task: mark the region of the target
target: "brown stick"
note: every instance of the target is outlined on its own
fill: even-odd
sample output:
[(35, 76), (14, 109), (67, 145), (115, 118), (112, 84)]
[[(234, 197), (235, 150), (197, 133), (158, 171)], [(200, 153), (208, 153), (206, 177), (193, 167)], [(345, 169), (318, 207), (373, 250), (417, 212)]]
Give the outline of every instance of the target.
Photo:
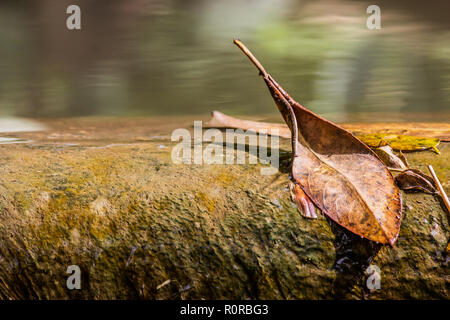
[[(293, 100), (272, 78), (265, 70), (261, 64), (245, 45), (238, 39), (234, 39), (234, 44), (236, 44), (258, 69), (269, 87), (269, 89), (272, 87), (280, 93), (279, 99), (285, 106), (291, 117), (291, 124), (290, 128), (292, 133), (292, 148), (294, 156), (295, 157), (299, 155), (298, 134), (298, 128), (296, 119), (294, 111), (292, 106), (288, 100)], [(283, 111), (279, 111), (283, 114)]]
[(428, 168), (439, 190), (444, 203), (446, 207), (450, 214), (450, 202), (439, 180), (437, 176), (434, 171), (433, 167), (430, 165), (428, 165)]
[(284, 124), (270, 123), (255, 121), (245, 120), (232, 117), (224, 114), (218, 111), (212, 111), (212, 118), (208, 122), (204, 124), (204, 127), (217, 128), (233, 128), (247, 130), (251, 130), (257, 132), (266, 132), (271, 135), (274, 129), (278, 130), (278, 136), (285, 138), (291, 138), (290, 129)]
[(238, 39), (234, 39), (234, 44), (238, 46), (243, 52), (251, 61), (257, 68), (264, 77), (268, 76), (267, 75), (267, 73), (264, 68), (261, 64), (245, 45)]

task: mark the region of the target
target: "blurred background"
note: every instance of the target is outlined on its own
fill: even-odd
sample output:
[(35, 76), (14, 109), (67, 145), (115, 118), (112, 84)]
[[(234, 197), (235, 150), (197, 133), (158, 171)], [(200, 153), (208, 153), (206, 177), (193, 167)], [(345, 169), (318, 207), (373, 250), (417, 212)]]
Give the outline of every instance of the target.
[[(371, 121), (450, 121), (450, 2), (446, 0), (423, 1), (291, 0), (13, 0), (0, 2), (0, 117), (26, 117), (30, 118), (100, 116), (206, 115), (214, 109), (233, 115), (263, 115), (281, 121), (277, 110), (255, 68), (231, 41), (237, 36), (250, 48), (276, 80), (295, 98), (310, 109), (336, 122)], [(66, 27), (66, 7), (74, 3), (81, 7), (82, 31), (69, 31)], [(372, 3), (381, 7), (381, 30), (368, 30), (366, 9)]]

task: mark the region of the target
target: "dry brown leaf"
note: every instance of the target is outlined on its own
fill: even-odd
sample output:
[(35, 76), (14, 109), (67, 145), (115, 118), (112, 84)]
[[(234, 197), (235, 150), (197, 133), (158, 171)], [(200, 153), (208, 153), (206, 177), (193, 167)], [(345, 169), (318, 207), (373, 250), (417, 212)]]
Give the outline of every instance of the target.
[(435, 194), (437, 193), (437, 191), (433, 178), (416, 169), (407, 169), (402, 172), (396, 176), (395, 180), (398, 187), (403, 190), (415, 190), (422, 191), (426, 193)]
[(398, 237), (402, 215), (402, 208), (400, 192), (390, 172), (373, 151), (349, 132), (327, 120), (311, 112), (295, 101), (280, 87), (244, 45), (239, 40), (235, 40), (235, 44), (246, 54), (259, 70), (278, 108), (291, 131), (293, 154), (292, 175), (294, 180), (301, 188), (308, 197), (318, 207), (329, 217), (340, 225), (361, 236), (380, 243), (393, 245)]
[(406, 159), (402, 153), (402, 157), (397, 156), (389, 145), (384, 146), (379, 148), (375, 148), (374, 151), (389, 169), (407, 169), (408, 165), (406, 161)]
[(298, 184), (293, 183), (292, 182), (290, 186), (291, 196), (292, 200), (296, 203), (299, 211), (303, 216), (308, 218), (317, 219), (318, 217), (316, 213), (316, 208), (314, 204), (308, 197), (301, 188)]

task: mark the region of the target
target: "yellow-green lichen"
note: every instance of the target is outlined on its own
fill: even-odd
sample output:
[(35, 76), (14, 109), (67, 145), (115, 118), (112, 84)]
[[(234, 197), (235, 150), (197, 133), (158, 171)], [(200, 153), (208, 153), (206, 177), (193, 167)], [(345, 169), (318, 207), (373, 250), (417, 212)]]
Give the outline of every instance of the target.
[(402, 135), (380, 134), (364, 134), (362, 135), (358, 135), (358, 138), (370, 147), (377, 148), (387, 145), (390, 145), (394, 150), (407, 151), (414, 151), (430, 149), (434, 150), (435, 152), (439, 154), (437, 147), (440, 141), (436, 138), (430, 138), (411, 136)]

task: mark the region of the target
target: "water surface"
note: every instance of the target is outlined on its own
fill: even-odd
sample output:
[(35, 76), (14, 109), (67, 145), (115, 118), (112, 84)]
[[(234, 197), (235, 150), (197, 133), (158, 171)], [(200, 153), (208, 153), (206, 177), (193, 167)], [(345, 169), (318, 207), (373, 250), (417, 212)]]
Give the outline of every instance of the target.
[(278, 113), (262, 81), (254, 68), (232, 43), (233, 37), (239, 37), (250, 47), (272, 75), (302, 104), (334, 121), (344, 122), (355, 121), (431, 121), (450, 122), (450, 23), (448, 17), (449, 1), (379, 1), (382, 17), (382, 30), (368, 30), (366, 26), (366, 9), (370, 2), (328, 0), (308, 1), (286, 0), (223, 0), (171, 1), (145, 0), (77, 1), (82, 11), (82, 31), (68, 31), (65, 25), (66, 7), (74, 1), (34, 0), (1, 1), (0, 8), (0, 116), (40, 117), (191, 115), (205, 115), (214, 109), (236, 116), (259, 114), (279, 119)]

